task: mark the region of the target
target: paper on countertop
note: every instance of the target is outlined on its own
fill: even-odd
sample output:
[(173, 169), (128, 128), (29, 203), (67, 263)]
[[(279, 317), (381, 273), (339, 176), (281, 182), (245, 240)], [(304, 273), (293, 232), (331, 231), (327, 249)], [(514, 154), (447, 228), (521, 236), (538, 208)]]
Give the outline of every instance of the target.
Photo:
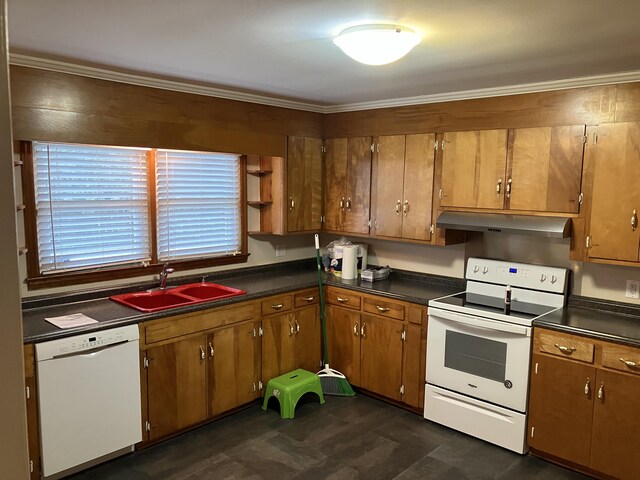
[(69, 328), (97, 323), (98, 321), (85, 315), (81, 313), (76, 313), (72, 314), (58, 317), (45, 318), (46, 321), (60, 328)]

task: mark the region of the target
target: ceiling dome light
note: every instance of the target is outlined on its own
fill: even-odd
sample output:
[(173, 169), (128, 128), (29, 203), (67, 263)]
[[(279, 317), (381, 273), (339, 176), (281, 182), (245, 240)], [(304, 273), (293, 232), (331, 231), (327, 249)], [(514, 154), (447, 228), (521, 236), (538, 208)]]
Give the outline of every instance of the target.
[(382, 65), (394, 62), (404, 56), (421, 41), (420, 36), (412, 30), (402, 26), (383, 24), (372, 24), (351, 27), (342, 31), (333, 41), (344, 53), (360, 63), (371, 65)]

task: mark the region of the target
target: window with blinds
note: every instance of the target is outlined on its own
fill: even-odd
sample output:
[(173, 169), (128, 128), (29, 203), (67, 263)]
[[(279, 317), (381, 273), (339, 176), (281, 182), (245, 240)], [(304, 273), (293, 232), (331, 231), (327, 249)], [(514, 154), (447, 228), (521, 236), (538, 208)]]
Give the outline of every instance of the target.
[(222, 256), (239, 253), (241, 248), (241, 196), (240, 159), (238, 155), (192, 152), (169, 150), (156, 150), (156, 194), (158, 259), (163, 261)]
[(140, 264), (151, 260), (147, 168), (148, 149), (110, 147), (34, 142), (33, 149), (37, 236), (40, 270), (42, 274), (105, 266)]

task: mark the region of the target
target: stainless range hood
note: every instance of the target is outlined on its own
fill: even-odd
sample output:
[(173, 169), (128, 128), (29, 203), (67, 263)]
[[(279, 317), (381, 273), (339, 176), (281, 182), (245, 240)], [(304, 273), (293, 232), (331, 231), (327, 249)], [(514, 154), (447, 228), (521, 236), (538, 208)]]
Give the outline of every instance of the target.
[(552, 238), (568, 238), (571, 233), (571, 222), (569, 218), (522, 215), (466, 212), (455, 212), (447, 211), (440, 214), (435, 225), (440, 228), (470, 231), (491, 232), (537, 236)]

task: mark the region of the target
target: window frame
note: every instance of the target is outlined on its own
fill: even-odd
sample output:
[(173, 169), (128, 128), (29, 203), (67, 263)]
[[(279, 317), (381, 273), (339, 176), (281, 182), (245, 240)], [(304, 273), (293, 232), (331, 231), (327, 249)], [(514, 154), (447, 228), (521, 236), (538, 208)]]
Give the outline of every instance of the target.
[[(131, 278), (137, 276), (158, 274), (162, 269), (165, 262), (158, 261), (156, 189), (155, 179), (156, 155), (156, 148), (152, 148), (147, 156), (148, 200), (148, 209), (150, 224), (151, 261), (148, 266), (108, 266), (89, 268), (84, 271), (75, 271), (43, 274), (40, 272), (38, 246), (35, 190), (34, 181), (34, 169), (33, 146), (31, 141), (19, 141), (19, 148), (22, 165), (22, 179), (23, 201), (25, 205), (24, 220), (26, 247), (27, 278), (26, 283), (29, 290), (68, 286), (101, 281)], [(218, 266), (246, 263), (249, 257), (248, 244), (246, 197), (246, 155), (240, 155), (240, 227), (241, 233), (240, 254), (206, 258), (170, 261), (171, 266), (178, 271)]]

